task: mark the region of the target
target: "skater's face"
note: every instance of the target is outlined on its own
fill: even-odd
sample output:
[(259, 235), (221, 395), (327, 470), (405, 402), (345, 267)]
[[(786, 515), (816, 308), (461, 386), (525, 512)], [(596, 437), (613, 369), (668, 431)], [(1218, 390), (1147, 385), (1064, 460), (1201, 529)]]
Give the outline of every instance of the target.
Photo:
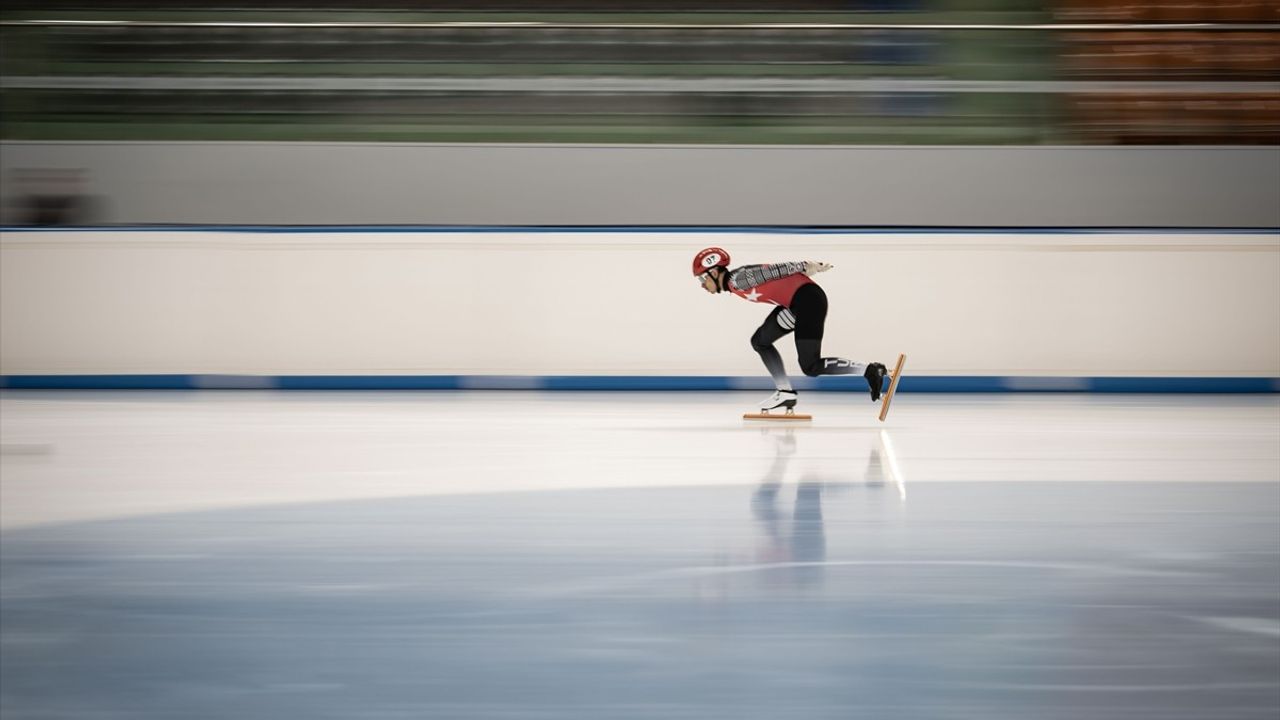
[(713, 268), (712, 270), (699, 276), (700, 282), (705, 291), (714, 294), (719, 291), (716, 278), (716, 269)]

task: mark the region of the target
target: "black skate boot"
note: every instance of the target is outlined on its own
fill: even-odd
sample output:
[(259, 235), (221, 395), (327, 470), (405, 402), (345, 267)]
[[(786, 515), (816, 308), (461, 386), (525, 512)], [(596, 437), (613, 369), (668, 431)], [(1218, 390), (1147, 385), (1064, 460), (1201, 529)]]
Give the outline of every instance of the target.
[(864, 376), (868, 382), (872, 401), (874, 402), (880, 399), (884, 379), (887, 373), (886, 367), (880, 363), (872, 363), (867, 366)]

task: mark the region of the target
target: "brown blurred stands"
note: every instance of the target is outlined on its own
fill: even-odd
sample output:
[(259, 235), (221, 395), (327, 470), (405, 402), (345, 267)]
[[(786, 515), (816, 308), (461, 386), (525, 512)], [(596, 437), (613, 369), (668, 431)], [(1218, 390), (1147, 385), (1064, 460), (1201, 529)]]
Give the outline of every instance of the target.
[[(1275, 82), (1280, 79), (1280, 24), (1273, 30), (1200, 30), (1073, 32), (1064, 34), (1062, 55), (1066, 80), (1219, 81)], [(1065, 96), (1067, 112), (1083, 141), (1104, 144), (1280, 144), (1280, 93), (1207, 92), (1203, 93), (1078, 93)], [(1073, 23), (1199, 23), (1264, 24), (1280, 23), (1280, 0), (1225, 0), (1194, 2), (1187, 0), (1063, 0), (1057, 12), (1057, 21)]]

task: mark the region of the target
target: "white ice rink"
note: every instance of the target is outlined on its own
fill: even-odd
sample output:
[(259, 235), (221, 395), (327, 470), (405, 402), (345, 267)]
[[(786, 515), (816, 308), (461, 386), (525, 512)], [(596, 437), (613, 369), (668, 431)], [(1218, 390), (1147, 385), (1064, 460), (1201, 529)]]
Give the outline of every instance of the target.
[(884, 425), (863, 394), (811, 393), (801, 399), (812, 423), (763, 424), (739, 418), (762, 393), (304, 392), (8, 392), (0, 395), (0, 612), (3, 620), (1, 714), (8, 718), (1161, 718), (1271, 718), (1280, 717), (1280, 396), (900, 395)]

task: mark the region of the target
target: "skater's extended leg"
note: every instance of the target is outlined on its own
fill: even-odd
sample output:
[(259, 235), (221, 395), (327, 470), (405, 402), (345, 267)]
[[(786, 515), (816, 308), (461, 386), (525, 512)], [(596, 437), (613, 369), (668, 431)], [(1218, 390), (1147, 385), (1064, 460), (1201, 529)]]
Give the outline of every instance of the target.
[(802, 287), (794, 299), (793, 306), (796, 315), (795, 342), (800, 367), (806, 376), (860, 374), (867, 380), (873, 402), (879, 399), (886, 367), (879, 363), (862, 363), (839, 357), (823, 357), (821, 349), (828, 306), (825, 294), (817, 285)]
[(855, 362), (841, 357), (821, 357), (821, 339), (803, 338), (797, 336), (796, 341), (797, 352), (802, 370), (807, 376), (860, 374), (864, 374), (869, 364)]
[(879, 400), (887, 370), (882, 363), (861, 363), (838, 357), (821, 357), (821, 340), (796, 336), (796, 344), (801, 366), (807, 376), (832, 375), (844, 375), (861, 374), (867, 382), (872, 401)]

